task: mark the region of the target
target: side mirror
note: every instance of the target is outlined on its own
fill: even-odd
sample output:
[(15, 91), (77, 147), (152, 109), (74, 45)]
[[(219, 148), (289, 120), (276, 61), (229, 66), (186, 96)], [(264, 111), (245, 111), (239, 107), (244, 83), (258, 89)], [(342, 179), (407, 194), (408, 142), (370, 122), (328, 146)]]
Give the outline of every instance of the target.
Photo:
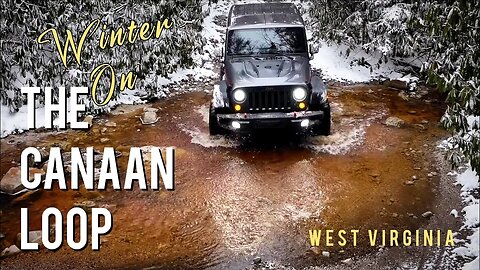
[(317, 54), (319, 52), (320, 46), (317, 44), (313, 45), (315, 44), (310, 43), (309, 45), (309, 49), (310, 59), (313, 59), (315, 54)]

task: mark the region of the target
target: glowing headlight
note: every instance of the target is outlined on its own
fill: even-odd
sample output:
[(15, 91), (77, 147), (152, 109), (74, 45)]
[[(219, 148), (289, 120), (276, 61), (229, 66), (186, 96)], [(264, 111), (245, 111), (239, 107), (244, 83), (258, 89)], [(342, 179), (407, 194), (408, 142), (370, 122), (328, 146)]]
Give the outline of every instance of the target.
[(295, 89), (294, 89), (293, 93), (293, 97), (295, 101), (299, 102), (305, 100), (307, 93), (305, 89), (300, 87)]
[(233, 92), (233, 97), (234, 101), (238, 103), (242, 103), (244, 102), (246, 98), (246, 94), (244, 90), (238, 89)]

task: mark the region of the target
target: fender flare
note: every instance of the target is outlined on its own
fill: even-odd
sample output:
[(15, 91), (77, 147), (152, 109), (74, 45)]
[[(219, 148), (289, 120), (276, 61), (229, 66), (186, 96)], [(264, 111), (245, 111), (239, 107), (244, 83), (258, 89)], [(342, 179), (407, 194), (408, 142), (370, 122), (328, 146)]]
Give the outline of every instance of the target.
[(311, 80), (312, 93), (310, 103), (311, 104), (317, 105), (323, 103), (322, 99), (322, 95), (326, 92), (327, 92), (327, 88), (322, 79), (318, 76), (313, 76)]
[(218, 84), (214, 86), (212, 102), (214, 108), (228, 108), (229, 106), (229, 102), (227, 92), (227, 87), (226, 82), (223, 80)]

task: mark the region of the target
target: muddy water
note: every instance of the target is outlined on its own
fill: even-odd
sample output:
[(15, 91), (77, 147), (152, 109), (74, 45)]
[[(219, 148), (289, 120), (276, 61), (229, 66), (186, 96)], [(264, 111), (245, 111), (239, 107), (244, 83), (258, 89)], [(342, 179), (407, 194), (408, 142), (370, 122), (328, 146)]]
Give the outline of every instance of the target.
[[(8, 242), (13, 243), (20, 228), (20, 207), (29, 207), (31, 230), (40, 229), (40, 216), (45, 207), (54, 206), (65, 212), (77, 201), (92, 200), (99, 206), (114, 207), (114, 229), (104, 240), (100, 253), (91, 251), (73, 252), (66, 247), (54, 252), (24, 253), (0, 262), (8, 268), (20, 265), (24, 268), (72, 268), (72, 260), (78, 268), (94, 267), (223, 268), (244, 268), (251, 265), (253, 258), (260, 257), (264, 260), (300, 268), (338, 261), (345, 258), (372, 252), (372, 248), (362, 244), (355, 248), (351, 246), (310, 249), (308, 229), (416, 229), (426, 223), (421, 214), (429, 209), (435, 196), (436, 179), (427, 177), (428, 173), (435, 170), (432, 154), (437, 141), (445, 134), (437, 124), (445, 108), (435, 95), (429, 94), (419, 99), (402, 99), (396, 91), (384, 89), (380, 86), (331, 87), (330, 95), (333, 111), (333, 134), (327, 137), (297, 138), (277, 131), (248, 138), (209, 136), (207, 122), (209, 95), (202, 92), (187, 93), (148, 105), (159, 109), (160, 120), (154, 125), (144, 126), (136, 116), (142, 115), (142, 108), (122, 107), (113, 114), (99, 118), (89, 132), (72, 131), (57, 133), (33, 133), (11, 136), (1, 141), (1, 175), (5, 174), (10, 167), (18, 164), (21, 150), (28, 146), (40, 146), (49, 147), (56, 144), (64, 148), (93, 146), (99, 150), (111, 145), (123, 154), (119, 159), (120, 175), (124, 175), (130, 146), (176, 146), (176, 191), (111, 191), (100, 192), (74, 191), (41, 191), (18, 198), (1, 197), (1, 231), (6, 233)], [(381, 123), (389, 116), (399, 117), (407, 122), (403, 128), (388, 127)], [(332, 254), (328, 259), (318, 254), (318, 250), (329, 250)], [(414, 175), (418, 178), (413, 185), (404, 184)], [(105, 127), (106, 122), (115, 122), (117, 127)], [(101, 143), (101, 138), (108, 138), (109, 142)]]

